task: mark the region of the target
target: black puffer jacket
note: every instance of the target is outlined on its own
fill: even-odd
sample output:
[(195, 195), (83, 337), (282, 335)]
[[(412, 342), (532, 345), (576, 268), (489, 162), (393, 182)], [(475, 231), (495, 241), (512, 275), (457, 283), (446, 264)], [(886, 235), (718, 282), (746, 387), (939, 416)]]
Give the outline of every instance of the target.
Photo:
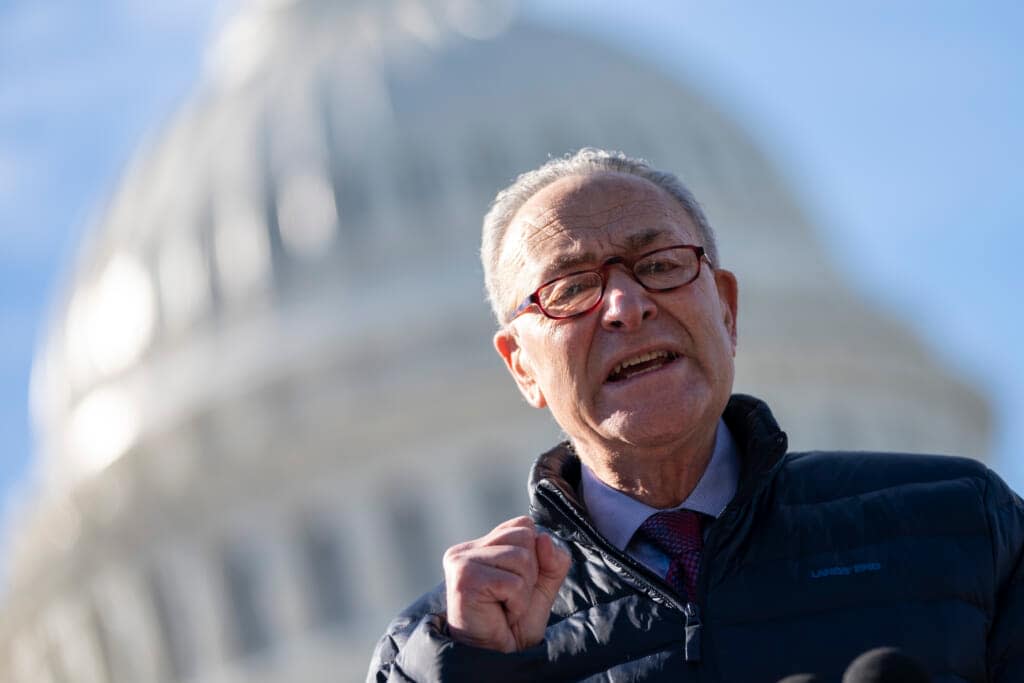
[(936, 683), (962, 681), (1024, 682), (1024, 504), (997, 476), (975, 461), (953, 457), (821, 452), (785, 455), (786, 440), (763, 402), (736, 394), (723, 415), (741, 451), (742, 469), (737, 496), (709, 530), (700, 571), (696, 604), (684, 604), (664, 581), (612, 546), (589, 523), (576, 491), (580, 475), (579, 462), (564, 443), (540, 457), (531, 475), (531, 515), (568, 542), (575, 561), (555, 603), (544, 643), (519, 653), (502, 654), (455, 643), (446, 635), (443, 586), (421, 598), (391, 624), (373, 656), (367, 681), (518, 681), (559, 680), (771, 683), (792, 673), (814, 673), (837, 682), (852, 658), (879, 645), (897, 645), (928, 668)]

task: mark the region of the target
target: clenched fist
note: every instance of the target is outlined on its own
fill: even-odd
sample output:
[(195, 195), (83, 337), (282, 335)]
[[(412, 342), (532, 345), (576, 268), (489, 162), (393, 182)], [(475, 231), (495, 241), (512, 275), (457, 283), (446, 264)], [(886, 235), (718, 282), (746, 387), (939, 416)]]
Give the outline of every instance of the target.
[(552, 605), (571, 564), (569, 553), (556, 545), (551, 536), (536, 529), (532, 519), (523, 516), (502, 523), (484, 537), (453, 546), (446, 551), (443, 561), (447, 596), (447, 619), (451, 637), (464, 644), (505, 652), (515, 652), (542, 642)]

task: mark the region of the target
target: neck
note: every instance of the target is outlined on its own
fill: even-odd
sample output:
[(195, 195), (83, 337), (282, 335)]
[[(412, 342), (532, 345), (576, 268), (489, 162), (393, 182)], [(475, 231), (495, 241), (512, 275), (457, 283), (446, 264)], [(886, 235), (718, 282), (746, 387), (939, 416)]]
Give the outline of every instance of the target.
[(611, 449), (573, 442), (574, 447), (579, 457), (594, 474), (606, 484), (651, 507), (662, 509), (677, 506), (687, 498), (699, 482), (711, 460), (714, 448), (717, 422), (711, 428), (682, 446), (649, 448), (632, 446), (619, 447)]

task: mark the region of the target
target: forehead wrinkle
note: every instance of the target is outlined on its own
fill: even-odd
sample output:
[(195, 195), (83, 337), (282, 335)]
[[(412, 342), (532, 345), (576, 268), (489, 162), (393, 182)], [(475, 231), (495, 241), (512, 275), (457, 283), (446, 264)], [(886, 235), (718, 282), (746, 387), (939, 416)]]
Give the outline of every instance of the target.
[(542, 244), (565, 233), (565, 229), (562, 225), (559, 217), (554, 209), (549, 209), (540, 214), (540, 217), (546, 217), (545, 221), (531, 220), (524, 220), (525, 225), (530, 228), (529, 234), (525, 236), (525, 242), (530, 245), (538, 244)]
[(643, 214), (655, 215), (661, 217), (670, 215), (659, 198), (654, 197), (647, 199), (622, 201), (591, 211), (579, 210), (569, 211), (564, 207), (552, 207), (549, 211), (560, 213), (560, 222), (571, 228), (585, 228), (608, 227), (616, 224), (626, 219), (630, 219)]
[[(594, 211), (567, 211), (565, 204), (572, 203), (567, 201), (546, 208), (522, 222), (531, 229), (525, 241), (532, 246), (542, 246), (552, 238), (565, 234), (569, 231), (582, 228), (595, 229), (612, 227), (624, 220), (635, 218), (637, 214), (648, 213), (658, 217), (671, 217), (672, 215), (656, 197), (638, 201), (626, 201)], [(637, 247), (630, 243), (630, 248), (638, 248), (650, 243), (653, 239), (645, 237)]]
[[(591, 251), (556, 254), (551, 260), (550, 269), (557, 271), (565, 270), (585, 264), (596, 262), (598, 258), (597, 254)], [(650, 245), (661, 237), (671, 233), (665, 229), (650, 228), (638, 233), (631, 234), (625, 237), (625, 250), (630, 251), (637, 251)]]

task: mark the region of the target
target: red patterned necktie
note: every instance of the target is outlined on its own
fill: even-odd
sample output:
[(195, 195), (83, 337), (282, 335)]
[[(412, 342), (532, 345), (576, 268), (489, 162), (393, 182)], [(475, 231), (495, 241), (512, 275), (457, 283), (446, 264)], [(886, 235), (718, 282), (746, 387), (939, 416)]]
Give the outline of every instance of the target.
[(701, 513), (684, 509), (679, 509), (654, 513), (642, 523), (637, 533), (642, 535), (669, 558), (670, 562), (665, 579), (678, 592), (692, 601), (696, 595), (696, 582), (702, 548)]

